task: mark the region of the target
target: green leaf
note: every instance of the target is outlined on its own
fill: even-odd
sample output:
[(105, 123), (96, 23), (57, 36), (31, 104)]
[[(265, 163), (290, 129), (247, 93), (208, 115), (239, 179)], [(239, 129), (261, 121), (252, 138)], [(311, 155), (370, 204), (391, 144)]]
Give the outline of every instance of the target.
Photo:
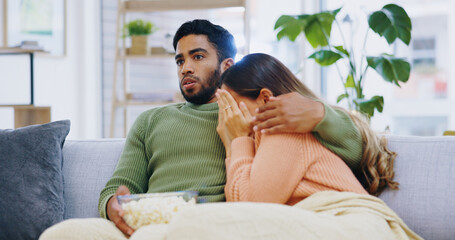
[(382, 76), (384, 80), (395, 84), (398, 86), (400, 86), (399, 82), (407, 82), (409, 78), (410, 74), (411, 67), (409, 63), (405, 60), (401, 58), (396, 58), (390, 55), (382, 54), (381, 56), (375, 57), (368, 56), (367, 58), (368, 66), (374, 69)]
[(333, 16), (335, 16), (339, 13), (342, 8), (342, 7), (339, 8), (332, 11), (331, 12)]
[(372, 30), (380, 35), (385, 37), (389, 45), (393, 43), (397, 38), (401, 39), (406, 45), (409, 45), (411, 37), (412, 24), (410, 19), (405, 10), (401, 7), (395, 4), (389, 4), (384, 6), (381, 10), (373, 12), (369, 17), (368, 22), (369, 26)]
[(312, 46), (313, 48), (317, 48), (319, 46), (328, 46), (328, 40), (330, 37), (332, 25), (336, 15), (341, 9), (341, 8), (331, 11), (326, 11), (310, 15), (306, 14), (296, 16), (284, 15), (280, 16), (279, 18), (275, 23), (274, 29), (279, 31), (277, 34), (277, 39), (279, 40), (285, 37), (289, 38), (293, 42), (301, 32), (305, 32), (304, 33), (308, 41)]
[(281, 15), (275, 23), (274, 30), (276, 30), (284, 25), (288, 24), (286, 23), (296, 18), (293, 17), (288, 15)]
[(348, 57), (350, 56), (349, 52), (341, 45), (339, 46), (335, 46), (334, 48), (336, 49), (341, 53)]
[(309, 17), (305, 26), (304, 27), (304, 32), (306, 37), (308, 41), (312, 46), (313, 48), (317, 48), (319, 46), (323, 47), (328, 45), (328, 39), (330, 38), (332, 25), (336, 15), (338, 13), (336, 10), (332, 12), (328, 11), (314, 14)]
[(148, 35), (154, 33), (157, 29), (154, 24), (149, 21), (145, 21), (141, 19), (139, 19), (131, 21), (124, 25), (124, 33), (123, 37), (129, 36), (140, 35)]
[(355, 84), (354, 79), (352, 74), (349, 74), (346, 80), (345, 87), (348, 88), (355, 88)]
[(345, 93), (340, 95), (337, 97), (337, 103), (338, 103), (345, 98), (348, 98), (349, 96), (349, 95)]
[(335, 52), (328, 50), (321, 50), (314, 53), (310, 56), (308, 57), (314, 59), (316, 62), (322, 66), (328, 66), (334, 63), (342, 57), (341, 55)]
[(375, 96), (370, 99), (355, 99), (354, 102), (359, 108), (360, 110), (360, 112), (364, 113), (370, 118), (374, 115), (374, 111), (376, 108), (378, 112), (383, 112), (384, 100), (382, 96)]
[(279, 29), (279, 31), (277, 34), (277, 39), (280, 40), (284, 37), (286, 37), (291, 41), (295, 41), (295, 40), (299, 34), (303, 31), (303, 26), (302, 28), (303, 21), (296, 18), (297, 17), (286, 15), (281, 15), (277, 21), (276, 21), (274, 29)]

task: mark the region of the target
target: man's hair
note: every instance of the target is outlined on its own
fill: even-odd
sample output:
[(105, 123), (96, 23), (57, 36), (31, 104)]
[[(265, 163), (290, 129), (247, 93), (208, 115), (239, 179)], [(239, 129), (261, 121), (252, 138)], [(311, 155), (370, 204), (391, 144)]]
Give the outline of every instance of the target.
[(186, 22), (177, 30), (173, 40), (173, 44), (174, 50), (176, 50), (177, 44), (180, 39), (188, 35), (194, 34), (197, 35), (205, 35), (217, 51), (218, 59), (220, 63), (226, 58), (230, 58), (234, 59), (237, 52), (234, 41), (234, 37), (227, 30), (222, 27), (218, 25), (213, 24), (207, 20), (199, 19), (194, 20)]

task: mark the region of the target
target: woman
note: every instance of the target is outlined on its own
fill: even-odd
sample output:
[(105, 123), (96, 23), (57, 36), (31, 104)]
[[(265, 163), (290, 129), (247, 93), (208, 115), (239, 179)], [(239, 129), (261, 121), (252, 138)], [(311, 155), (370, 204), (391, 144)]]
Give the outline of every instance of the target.
[[(364, 144), (364, 152), (361, 163), (362, 168), (358, 176), (364, 182), (363, 186), (343, 160), (320, 144), (311, 133), (297, 133), (263, 134), (252, 130), (252, 119), (255, 114), (255, 110), (275, 96), (291, 92), (297, 92), (314, 100), (321, 101), (305, 86), (278, 60), (266, 54), (250, 54), (224, 72), (221, 78), (221, 88), (217, 93), (219, 108), (219, 121), (217, 130), (226, 148), (226, 162), (227, 182), (225, 186), (226, 201), (251, 201), (269, 203), (279, 203), (293, 206), (274, 212), (276, 205), (245, 205), (246, 203), (231, 203), (224, 209), (213, 207), (199, 207), (198, 212), (205, 209), (206, 213), (217, 214), (216, 218), (238, 219), (255, 224), (255, 227), (244, 227), (240, 231), (237, 224), (232, 237), (243, 231), (251, 234), (263, 231), (280, 235), (290, 227), (294, 237), (313, 239), (421, 239), (380, 199), (370, 195), (378, 195), (386, 186), (396, 190), (398, 183), (394, 182), (393, 164), (396, 154), (387, 149), (385, 137), (379, 138), (369, 127), (365, 120), (356, 114), (348, 113), (361, 132)], [(266, 222), (273, 222), (279, 227), (273, 227)]]
[(361, 131), (365, 144), (365, 151), (362, 161), (362, 173), (366, 180), (365, 190), (346, 164), (336, 155), (321, 145), (311, 133), (289, 133), (266, 135), (252, 131), (252, 117), (255, 113), (255, 109), (266, 103), (272, 97), (291, 92), (296, 92), (315, 100), (321, 101), (281, 63), (277, 59), (265, 54), (250, 54), (225, 72), (221, 77), (222, 85), (221, 89), (218, 93), (219, 115), (219, 125), (217, 129), (226, 149), (227, 155), (226, 163), (227, 181), (225, 192), (228, 201), (254, 201), (280, 203), (292, 205), (317, 192), (328, 190), (343, 192), (353, 192), (363, 194), (369, 193), (375, 195), (379, 194), (386, 186), (396, 189), (398, 184), (393, 181), (393, 162), (396, 155), (387, 149), (385, 138), (380, 140), (363, 120), (355, 114), (348, 113)]

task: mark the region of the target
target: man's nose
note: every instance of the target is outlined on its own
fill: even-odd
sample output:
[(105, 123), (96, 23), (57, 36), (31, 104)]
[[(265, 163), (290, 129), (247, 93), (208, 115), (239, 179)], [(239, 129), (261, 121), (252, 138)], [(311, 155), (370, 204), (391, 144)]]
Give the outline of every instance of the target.
[(184, 63), (182, 67), (181, 73), (184, 75), (188, 73), (189, 73), (193, 74), (194, 72), (194, 68), (192, 63), (190, 62), (192, 61), (188, 61), (184, 62)]

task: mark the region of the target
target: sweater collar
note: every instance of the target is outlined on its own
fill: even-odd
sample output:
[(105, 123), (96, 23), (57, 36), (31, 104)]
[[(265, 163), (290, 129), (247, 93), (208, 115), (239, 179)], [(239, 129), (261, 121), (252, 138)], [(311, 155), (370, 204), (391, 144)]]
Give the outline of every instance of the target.
[(217, 102), (204, 104), (196, 104), (188, 102), (184, 103), (189, 107), (195, 110), (202, 111), (218, 111), (218, 104)]

